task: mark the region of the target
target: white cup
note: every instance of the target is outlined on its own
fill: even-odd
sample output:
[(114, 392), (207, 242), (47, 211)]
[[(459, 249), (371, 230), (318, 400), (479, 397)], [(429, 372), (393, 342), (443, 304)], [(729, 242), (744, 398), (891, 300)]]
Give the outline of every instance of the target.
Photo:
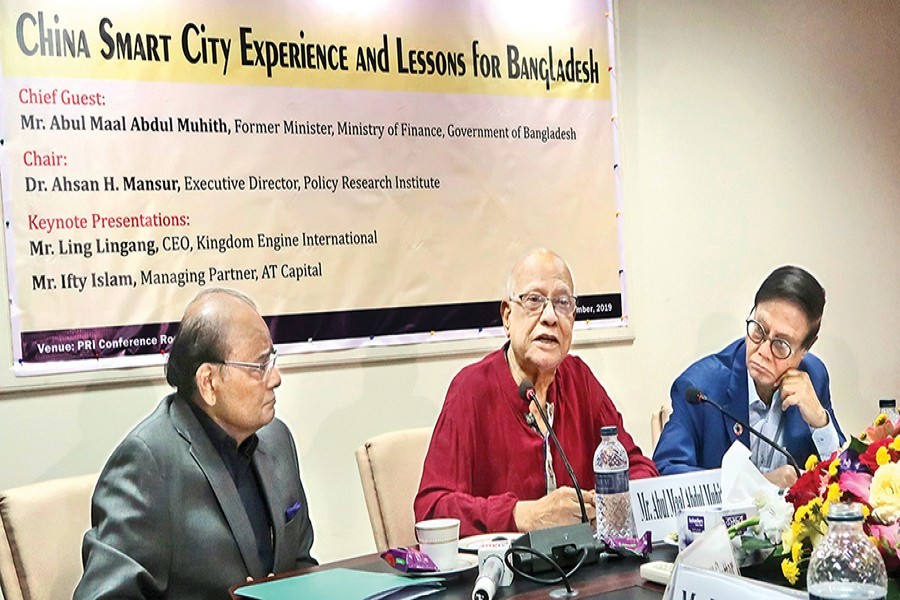
[(440, 571), (452, 570), (458, 565), (458, 549), (460, 520), (455, 518), (442, 518), (422, 521), (415, 524), (416, 538), (419, 544), (420, 551), (428, 555)]

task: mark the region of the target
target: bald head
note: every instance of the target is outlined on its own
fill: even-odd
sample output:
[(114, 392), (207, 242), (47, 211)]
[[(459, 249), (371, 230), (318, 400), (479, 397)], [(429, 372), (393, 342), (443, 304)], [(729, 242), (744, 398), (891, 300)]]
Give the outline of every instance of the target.
[(569, 293), (574, 294), (574, 281), (569, 267), (565, 260), (553, 251), (545, 248), (539, 248), (531, 251), (516, 262), (511, 269), (507, 282), (507, 298), (512, 298), (525, 291), (522, 287), (527, 281), (534, 278), (535, 274), (549, 271), (558, 272), (567, 283), (569, 287)]
[(184, 398), (193, 398), (197, 391), (194, 376), (199, 366), (205, 363), (219, 363), (225, 360), (229, 344), (228, 336), (229, 324), (238, 316), (250, 312), (255, 316), (259, 315), (254, 303), (250, 298), (235, 290), (223, 288), (214, 288), (201, 292), (187, 305), (178, 331), (170, 349), (166, 369), (167, 382), (178, 390)]

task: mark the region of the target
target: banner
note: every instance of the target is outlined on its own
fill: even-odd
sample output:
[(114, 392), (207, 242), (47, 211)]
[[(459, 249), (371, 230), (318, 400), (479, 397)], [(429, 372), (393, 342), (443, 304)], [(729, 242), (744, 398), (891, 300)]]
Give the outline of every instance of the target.
[(608, 9), (599, 3), (575, 0), (530, 8), (513, 2), (454, 2), (269, 1), (241, 5), (222, 1), (90, 2), (7, 0), (0, 5), (0, 137), (0, 171), (15, 370), (18, 376), (161, 362), (187, 301), (211, 285), (237, 288), (256, 300), (282, 353), (455, 339), (500, 332), (499, 304), (511, 264), (531, 247), (550, 247), (569, 261), (575, 276), (580, 329), (625, 325), (621, 271), (616, 146)]

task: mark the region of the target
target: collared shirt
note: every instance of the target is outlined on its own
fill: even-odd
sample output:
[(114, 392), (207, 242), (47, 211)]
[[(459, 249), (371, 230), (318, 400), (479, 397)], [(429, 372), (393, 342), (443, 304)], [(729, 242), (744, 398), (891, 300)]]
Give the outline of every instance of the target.
[[(759, 396), (752, 378), (748, 373), (749, 425), (784, 447), (784, 436), (782, 398), (780, 390), (776, 390), (770, 406), (766, 406)], [(787, 464), (787, 458), (755, 435), (750, 434), (751, 461), (763, 472), (771, 471)], [(838, 434), (831, 415), (827, 425), (821, 428), (808, 427), (820, 457), (827, 457), (840, 447)], [(807, 457), (793, 457), (802, 463)]]
[[(552, 457), (549, 436), (549, 428), (547, 433), (543, 435), (544, 441), (546, 490), (548, 494), (557, 489), (557, 482)], [(554, 419), (554, 404), (548, 402), (545, 410), (549, 424), (552, 428)]]
[(239, 445), (201, 409), (193, 401), (188, 403), (222, 460), (234, 482), (254, 533), (259, 558), (267, 572), (272, 572), (274, 564), (274, 556), (271, 520), (257, 472), (253, 464), (252, 458), (259, 441), (255, 433)]

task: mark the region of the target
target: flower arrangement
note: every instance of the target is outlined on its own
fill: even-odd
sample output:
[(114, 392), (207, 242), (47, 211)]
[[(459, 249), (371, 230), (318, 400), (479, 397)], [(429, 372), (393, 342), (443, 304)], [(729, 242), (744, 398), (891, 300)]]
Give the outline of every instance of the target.
[[(805, 584), (805, 576), (812, 551), (827, 533), (827, 517), (830, 504), (836, 502), (856, 502), (862, 505), (864, 519), (863, 528), (880, 552), (885, 562), (890, 580), (900, 571), (900, 455), (900, 423), (895, 424), (882, 414), (858, 437), (852, 437), (844, 447), (822, 461), (811, 455), (806, 463), (804, 472), (782, 497), (756, 497), (759, 517), (732, 527), (730, 531), (733, 535), (743, 534), (741, 538), (743, 551), (750, 551), (768, 548), (773, 550), (766, 562), (780, 562), (780, 574), (786, 582), (793, 586)], [(897, 591), (896, 583), (891, 583), (888, 593)]]

